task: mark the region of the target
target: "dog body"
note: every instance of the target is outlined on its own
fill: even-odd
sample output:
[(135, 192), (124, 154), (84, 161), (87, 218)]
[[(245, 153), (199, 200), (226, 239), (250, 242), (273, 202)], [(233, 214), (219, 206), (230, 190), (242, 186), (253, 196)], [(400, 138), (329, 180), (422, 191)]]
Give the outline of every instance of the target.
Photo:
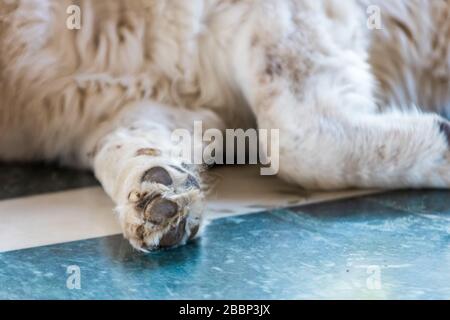
[[(36, 0), (0, 1), (0, 156), (2, 160), (57, 160), (66, 165), (92, 169), (108, 193), (117, 204), (117, 212), (125, 235), (137, 249), (145, 250), (181, 244), (197, 235), (202, 219), (201, 166), (191, 165), (171, 154), (171, 131), (180, 128), (191, 130), (194, 121), (202, 121), (205, 128), (259, 128), (280, 130), (280, 178), (309, 188), (332, 189), (349, 188), (450, 187), (450, 125), (444, 117), (450, 114), (450, 3), (445, 0), (375, 0), (236, 0), (84, 0), (78, 1)], [(71, 28), (69, 23), (79, 12), (81, 19), (80, 28)], [(378, 13), (380, 26), (371, 30), (370, 19)]]

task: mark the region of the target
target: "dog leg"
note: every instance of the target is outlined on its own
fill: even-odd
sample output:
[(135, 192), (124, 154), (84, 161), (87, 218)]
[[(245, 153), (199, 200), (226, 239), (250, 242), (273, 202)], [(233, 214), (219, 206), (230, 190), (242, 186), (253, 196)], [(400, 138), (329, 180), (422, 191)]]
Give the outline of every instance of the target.
[(135, 248), (145, 251), (184, 244), (198, 234), (202, 224), (202, 203), (203, 197), (200, 173), (202, 166), (189, 164), (189, 160), (173, 155), (174, 144), (171, 140), (172, 130), (184, 128), (192, 130), (194, 121), (200, 121), (217, 129), (222, 125), (216, 116), (208, 112), (193, 112), (167, 106), (162, 106), (149, 102), (143, 102), (124, 111), (125, 116), (118, 118), (113, 128), (108, 134), (94, 134), (87, 144), (85, 151), (97, 177), (106, 191), (117, 204), (116, 211), (125, 236)]
[[(272, 8), (263, 8), (253, 24), (240, 35), (236, 56), (239, 83), (255, 114), (260, 129), (280, 129), (280, 176), (308, 188), (335, 189), (358, 187), (368, 188), (431, 187), (450, 188), (450, 123), (436, 114), (390, 112), (379, 113), (372, 91), (374, 81), (365, 54), (338, 41), (343, 38), (329, 36), (331, 22), (317, 13), (288, 10), (277, 4), (273, 4)], [(277, 10), (285, 13), (285, 19), (269, 28), (265, 22)], [(307, 19), (312, 16), (318, 19)]]

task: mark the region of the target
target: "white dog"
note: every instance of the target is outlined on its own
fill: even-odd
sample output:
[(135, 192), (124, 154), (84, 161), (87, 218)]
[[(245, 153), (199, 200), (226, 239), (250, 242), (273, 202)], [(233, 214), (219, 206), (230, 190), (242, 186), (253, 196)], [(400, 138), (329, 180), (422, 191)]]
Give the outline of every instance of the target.
[[(178, 128), (192, 129), (193, 120), (201, 120), (207, 128), (260, 128), (280, 130), (280, 177), (307, 188), (330, 189), (349, 188), (450, 187), (450, 126), (443, 116), (450, 116), (450, 1), (444, 0), (84, 0), (0, 0), (0, 156), (3, 161), (28, 160), (58, 160), (65, 165), (92, 169), (108, 193), (117, 204), (117, 210), (124, 234), (137, 249), (146, 250), (183, 244), (197, 234), (201, 225), (202, 201), (200, 166), (185, 164), (183, 159), (171, 156), (171, 132)], [(80, 28), (69, 28), (68, 17), (79, 12), (81, 21)], [(371, 17), (381, 25), (369, 29)]]

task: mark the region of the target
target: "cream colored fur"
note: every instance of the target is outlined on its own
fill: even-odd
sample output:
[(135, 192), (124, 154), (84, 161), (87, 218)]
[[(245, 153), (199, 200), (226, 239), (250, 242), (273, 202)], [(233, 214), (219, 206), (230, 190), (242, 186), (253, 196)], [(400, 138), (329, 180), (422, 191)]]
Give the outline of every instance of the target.
[[(57, 160), (66, 165), (92, 169), (117, 205), (118, 216), (126, 236), (137, 249), (145, 250), (158, 247), (171, 236), (174, 244), (184, 243), (195, 235), (202, 216), (202, 190), (187, 181), (199, 180), (200, 167), (183, 164), (183, 160), (170, 156), (170, 133), (177, 128), (192, 128), (193, 120), (201, 120), (209, 128), (248, 128), (256, 125), (260, 128), (280, 129), (280, 177), (308, 188), (333, 189), (356, 187), (396, 188), (401, 187), (450, 187), (450, 125), (437, 114), (450, 116), (450, 2), (445, 0), (82, 0), (0, 0), (0, 158), (5, 161), (28, 160)], [(154, 204), (147, 195), (160, 195), (176, 204), (179, 212), (162, 225), (149, 222), (145, 214)], [(82, 8), (82, 26), (80, 30), (66, 29), (67, 7), (73, 3)], [(366, 25), (368, 5), (380, 5), (382, 17), (382, 30), (369, 30)], [(165, 184), (142, 180), (143, 174), (152, 168), (165, 168), (173, 181)]]

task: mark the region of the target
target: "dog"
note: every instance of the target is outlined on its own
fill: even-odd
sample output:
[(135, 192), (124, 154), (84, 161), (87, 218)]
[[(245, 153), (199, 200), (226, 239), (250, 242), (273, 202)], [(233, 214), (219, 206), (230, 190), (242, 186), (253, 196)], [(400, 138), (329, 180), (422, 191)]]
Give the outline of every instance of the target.
[[(0, 0), (0, 157), (2, 161), (58, 161), (63, 165), (92, 170), (108, 194), (117, 205), (116, 210), (124, 235), (136, 249), (146, 251), (181, 245), (201, 234), (203, 193), (209, 188), (202, 179), (203, 167), (173, 155), (171, 133), (180, 128), (191, 130), (194, 121), (200, 121), (205, 129), (252, 128), (279, 130), (279, 177), (304, 188), (330, 190), (353, 188), (450, 188), (450, 46), (450, 1), (446, 0), (76, 0)], [(270, 148), (263, 141), (262, 148)]]

